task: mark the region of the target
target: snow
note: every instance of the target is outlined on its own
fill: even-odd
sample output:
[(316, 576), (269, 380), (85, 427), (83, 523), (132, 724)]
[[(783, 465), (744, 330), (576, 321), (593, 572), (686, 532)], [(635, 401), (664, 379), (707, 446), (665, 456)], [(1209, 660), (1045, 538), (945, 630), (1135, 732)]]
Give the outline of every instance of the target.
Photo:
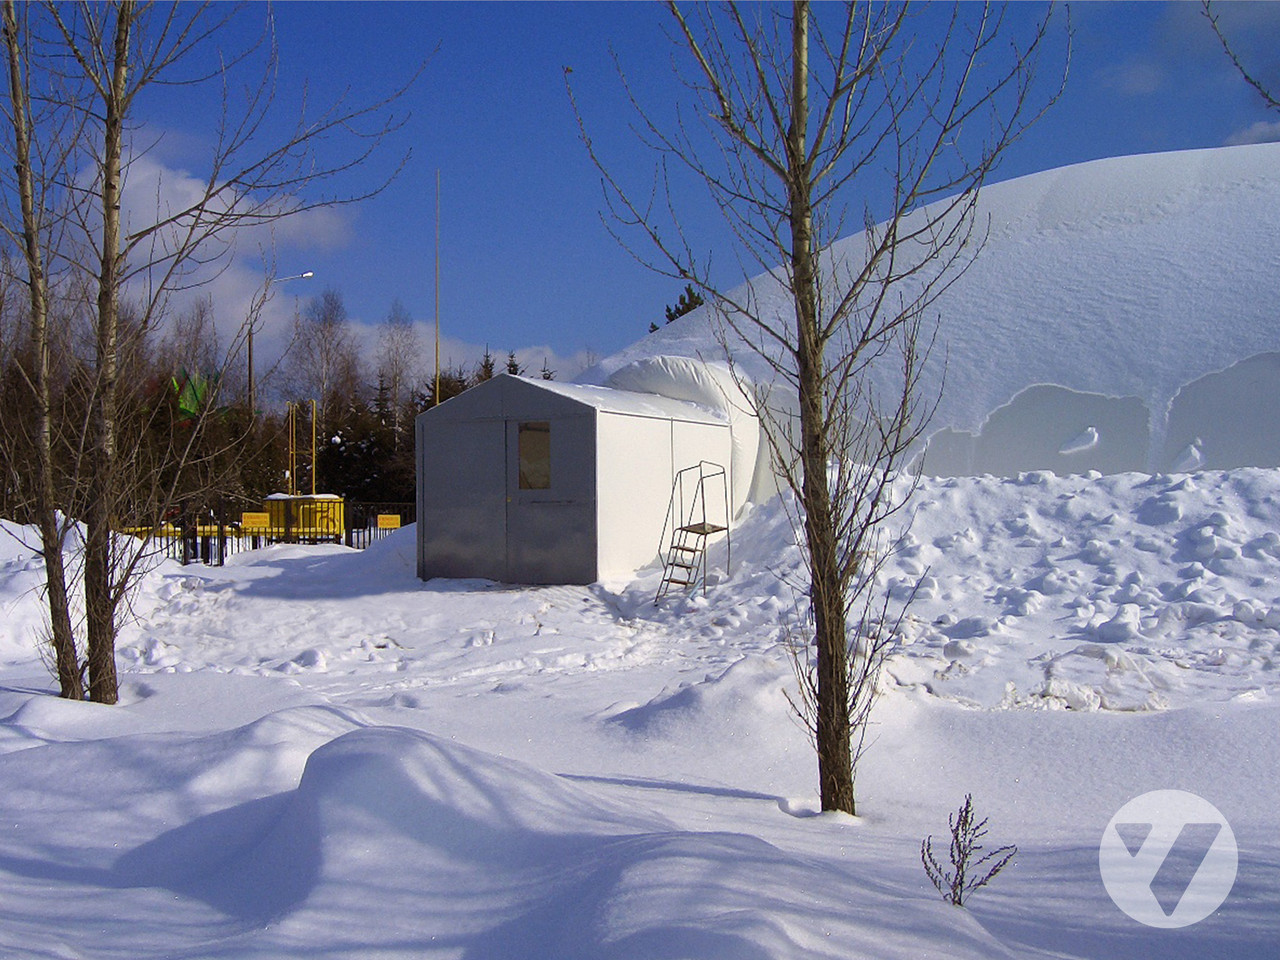
[[(986, 232), (980, 257), (935, 303), (939, 340), (922, 378), (923, 395), (940, 395), (925, 467), (934, 475), (1013, 474), (1030, 470), (1123, 472), (1280, 465), (1280, 438), (1264, 427), (1280, 418), (1280, 366), (1273, 305), (1280, 297), (1275, 251), (1280, 248), (1280, 143), (1101, 159), (993, 184), (983, 190), (976, 221)], [(693, 311), (601, 363), (587, 378), (601, 378), (627, 363), (656, 353), (721, 359), (710, 305)], [(775, 280), (765, 274), (750, 282), (763, 313), (785, 316), (789, 305)], [(855, 266), (865, 246), (862, 234), (835, 243), (833, 262)], [(746, 349), (734, 349), (737, 367), (762, 384), (770, 381), (769, 369)], [(1070, 441), (1092, 425), (1100, 438), (1086, 451)], [(1196, 439), (1200, 461), (1178, 464), (1179, 454)]]
[[(953, 331), (945, 428), (984, 433), (961, 454), (992, 464), (1032, 434), (1059, 473), (1003, 462), (1005, 476), (925, 477), (880, 583), (894, 613), (912, 597), (890, 649), (858, 779), (859, 817), (819, 813), (813, 748), (787, 701), (797, 693), (789, 646), (803, 635), (807, 589), (786, 501), (748, 504), (728, 545), (713, 547), (709, 591), (653, 604), (660, 570), (589, 586), (516, 587), (479, 580), (417, 580), (412, 526), (358, 552), (336, 545), (278, 546), (234, 556), (222, 569), (159, 562), (143, 576), (119, 650), (121, 704), (111, 707), (58, 700), (39, 652), (42, 566), (31, 530), (3, 523), (0, 555), (0, 956), (47, 958), (500, 958), (504, 960), (898, 958), (1126, 960), (1271, 957), (1280, 938), (1275, 892), (1280, 871), (1280, 470), (1271, 465), (1218, 469), (1233, 392), (1205, 383), (1215, 370), (1263, 372), (1276, 274), (1255, 269), (1275, 248), (1278, 146), (1102, 162), (993, 188), (992, 248), (1023, 264), (1045, 262)], [(1099, 872), (1099, 844), (1118, 810), (1141, 793), (1189, 790), (1222, 811), (1239, 845), (1239, 874), (1229, 898), (1207, 919), (1176, 931), (1144, 927), (1111, 903)], [(1017, 843), (1015, 864), (959, 910), (942, 902), (919, 865), (921, 840), (947, 841), (947, 820), (969, 792), (994, 844)], [(718, 356), (704, 320), (690, 313), (629, 353)], [(1224, 276), (1159, 294), (1151, 264), (1163, 259), (1175, 274), (1198, 256)], [(1143, 459), (1160, 444), (1198, 473), (1124, 470), (1137, 437)], [(1218, 299), (1234, 327), (1193, 322), (1207, 299)], [(1022, 324), (1013, 300), (1036, 312), (1057, 304), (1041, 325)]]
[[(417, 581), (413, 567), (414, 530), (406, 527), (362, 553), (335, 546), (279, 546), (235, 556), (224, 569), (161, 564), (145, 578), (120, 653), (123, 701), (116, 708), (56, 700), (27, 628), (36, 620), (33, 555), (7, 540), (0, 575), (5, 618), (0, 634), (0, 892), (0, 955), (63, 957), (290, 957), (317, 952), (340, 957), (1103, 957), (1265, 955), (1278, 933), (1271, 891), (1279, 864), (1275, 726), (1280, 719), (1280, 471), (1257, 469), (1183, 476), (1099, 475), (925, 480), (911, 530), (883, 575), (886, 590), (924, 579), (887, 663), (869, 749), (859, 775), (861, 816), (817, 815), (812, 752), (785, 699), (795, 682), (785, 642), (804, 612), (795, 539), (780, 500), (750, 509), (735, 534), (731, 570), (717, 547), (710, 592), (653, 605), (656, 568), (627, 583), (521, 589), (484, 581)], [(1243, 851), (1236, 891), (1211, 918), (1170, 936), (1135, 924), (1112, 906), (1097, 874), (1097, 843), (1117, 808), (1149, 789), (1189, 789), (1223, 810)], [(917, 861), (920, 840), (938, 836), (968, 791), (997, 841), (1019, 844), (1017, 864), (959, 911), (936, 897)]]
[(1090, 426), (1084, 431), (1062, 445), (1059, 449), (1060, 454), (1067, 455), (1092, 449), (1097, 446), (1099, 439), (1099, 434), (1096, 427)]

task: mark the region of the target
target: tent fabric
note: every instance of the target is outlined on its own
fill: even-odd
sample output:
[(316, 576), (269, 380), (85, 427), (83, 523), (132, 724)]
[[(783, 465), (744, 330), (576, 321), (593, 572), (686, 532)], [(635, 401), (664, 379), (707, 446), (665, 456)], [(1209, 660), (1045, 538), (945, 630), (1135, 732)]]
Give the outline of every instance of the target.
[(730, 497), (734, 515), (748, 502), (762, 449), (760, 424), (750, 397), (751, 385), (733, 373), (726, 364), (707, 362), (688, 357), (658, 356), (636, 361), (618, 369), (606, 379), (604, 386), (629, 393), (657, 395), (715, 411), (729, 423), (732, 444), (731, 465), (732, 487)]
[(604, 386), (574, 384), (520, 377), (515, 378), (539, 387), (552, 393), (591, 407), (601, 412), (679, 420), (686, 422), (721, 424), (730, 420), (722, 404), (701, 403), (697, 400), (651, 390), (637, 389), (609, 384)]

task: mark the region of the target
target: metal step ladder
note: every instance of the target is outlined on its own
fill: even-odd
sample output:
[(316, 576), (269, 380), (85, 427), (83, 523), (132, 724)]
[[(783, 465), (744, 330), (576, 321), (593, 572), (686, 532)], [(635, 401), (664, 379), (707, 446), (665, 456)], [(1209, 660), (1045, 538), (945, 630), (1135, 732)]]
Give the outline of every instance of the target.
[[(676, 586), (688, 592), (701, 585), (705, 596), (707, 573), (707, 542), (710, 537), (729, 532), (729, 517), (727, 475), (723, 466), (707, 461), (700, 461), (697, 465), (680, 470), (675, 478), (658, 553), (664, 558), (664, 571), (655, 599), (655, 605)], [(708, 511), (709, 494), (720, 493), (715, 505)]]

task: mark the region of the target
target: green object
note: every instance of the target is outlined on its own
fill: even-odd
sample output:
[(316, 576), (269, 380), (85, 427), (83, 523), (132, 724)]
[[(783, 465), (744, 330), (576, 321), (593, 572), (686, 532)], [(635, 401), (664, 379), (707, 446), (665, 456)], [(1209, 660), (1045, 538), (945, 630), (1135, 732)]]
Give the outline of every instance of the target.
[(180, 422), (189, 422), (197, 419), (206, 408), (212, 387), (217, 384), (217, 375), (207, 378), (198, 373), (192, 374), (183, 369), (171, 381), (176, 395)]

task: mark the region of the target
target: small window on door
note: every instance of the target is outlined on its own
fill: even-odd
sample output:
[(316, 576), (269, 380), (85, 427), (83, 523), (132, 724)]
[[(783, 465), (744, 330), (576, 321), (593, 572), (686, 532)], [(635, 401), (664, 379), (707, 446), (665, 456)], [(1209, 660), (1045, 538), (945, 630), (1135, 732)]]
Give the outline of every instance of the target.
[(523, 490), (548, 490), (551, 486), (550, 453), (550, 424), (546, 420), (518, 423), (518, 454), (519, 488)]

